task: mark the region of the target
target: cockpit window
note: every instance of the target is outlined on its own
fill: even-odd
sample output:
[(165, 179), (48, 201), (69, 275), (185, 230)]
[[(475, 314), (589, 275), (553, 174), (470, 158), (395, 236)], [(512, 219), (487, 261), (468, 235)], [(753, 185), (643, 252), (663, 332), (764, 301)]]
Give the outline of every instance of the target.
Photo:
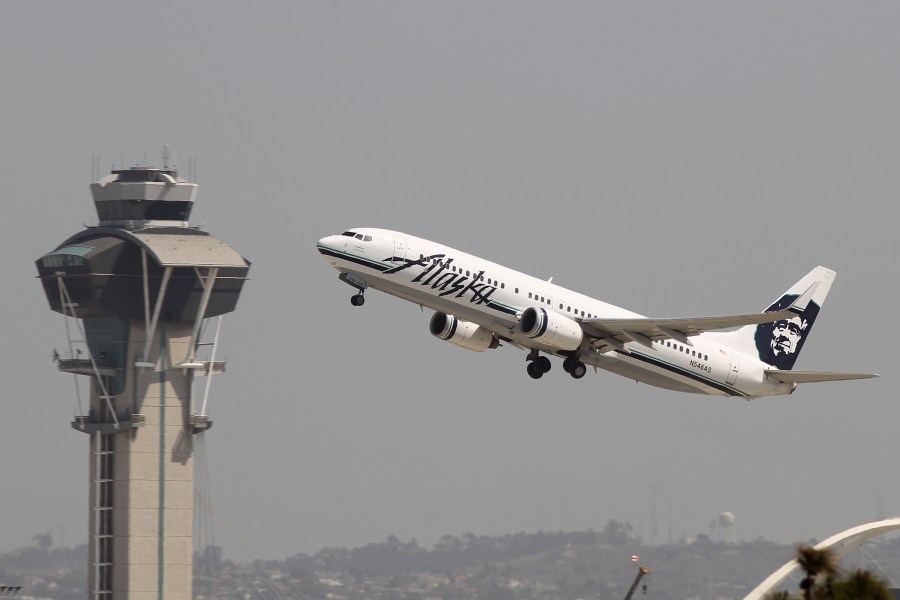
[(367, 242), (373, 241), (373, 236), (369, 235), (366, 235), (352, 231), (353, 230), (349, 230), (342, 233), (341, 236), (351, 237), (362, 241)]

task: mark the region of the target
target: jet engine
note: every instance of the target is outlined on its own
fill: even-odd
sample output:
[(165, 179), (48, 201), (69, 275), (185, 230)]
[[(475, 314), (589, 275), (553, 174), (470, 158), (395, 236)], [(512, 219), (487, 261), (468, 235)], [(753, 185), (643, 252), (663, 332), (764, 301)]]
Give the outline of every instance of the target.
[(569, 351), (578, 349), (583, 339), (583, 332), (579, 323), (561, 314), (552, 311), (548, 311), (543, 308), (530, 307), (523, 312), (519, 324), (519, 329), (522, 334), (538, 343), (545, 345), (557, 350), (565, 350)]
[(499, 341), (491, 331), (474, 323), (462, 320), (452, 315), (436, 312), (430, 322), (430, 333), (440, 339), (469, 350), (480, 352), (499, 346)]

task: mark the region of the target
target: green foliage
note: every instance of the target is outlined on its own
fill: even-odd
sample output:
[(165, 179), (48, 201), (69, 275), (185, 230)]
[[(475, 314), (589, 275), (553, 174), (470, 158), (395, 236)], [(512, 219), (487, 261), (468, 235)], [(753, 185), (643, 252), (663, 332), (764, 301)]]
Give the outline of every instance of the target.
[(624, 546), (633, 542), (640, 542), (633, 535), (632, 525), (614, 520), (609, 520), (600, 535), (602, 542), (614, 546)]
[(833, 584), (834, 598), (838, 600), (846, 599), (863, 600), (892, 600), (893, 596), (890, 592), (886, 583), (879, 577), (864, 569), (859, 569), (852, 572)]

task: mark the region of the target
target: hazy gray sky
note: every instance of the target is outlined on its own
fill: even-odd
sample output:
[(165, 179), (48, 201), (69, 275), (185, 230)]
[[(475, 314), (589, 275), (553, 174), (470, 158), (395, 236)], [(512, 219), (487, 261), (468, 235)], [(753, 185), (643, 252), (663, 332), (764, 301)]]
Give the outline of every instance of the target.
[[(87, 541), (88, 437), (69, 428), (75, 405), (72, 377), (58, 373), (49, 353), (66, 342), (62, 318), (48, 310), (32, 261), (96, 219), (89, 192), (92, 155), (100, 155), (104, 174), (112, 163), (158, 162), (162, 144), (169, 144), (183, 167), (195, 156), (200, 191), (193, 219), (252, 260), (251, 279), (222, 333), (229, 373), (214, 381), (211, 413), (216, 425), (206, 436), (212, 502), (222, 522), (257, 556), (275, 558), (331, 546), (355, 546), (393, 535), (431, 545), (443, 534), (601, 528), (610, 519), (629, 521), (650, 541), (655, 486), (657, 540), (701, 533), (722, 510), (735, 513), (738, 538), (798, 542), (899, 512), (897, 320), (888, 313), (899, 293), (896, 205), (900, 196), (900, 4), (893, 2), (516, 2), (501, 2), (1, 2), (0, 12), (0, 177), (7, 214), (2, 242), (5, 269), (0, 364), (4, 400), (0, 550), (25, 545), (36, 532), (64, 533), (68, 546)], [(476, 355), (429, 336), (428, 311), (373, 292), (362, 310), (315, 249), (316, 239), (355, 226), (380, 226), (434, 239), (653, 317), (695, 316), (760, 310), (816, 264), (832, 267), (839, 275), (797, 369), (879, 371), (882, 380), (810, 385), (790, 397), (748, 401), (673, 394), (600, 372), (576, 382), (557, 369), (536, 383), (525, 374), (524, 352), (509, 348)], [(216, 536), (235, 555), (225, 532)]]

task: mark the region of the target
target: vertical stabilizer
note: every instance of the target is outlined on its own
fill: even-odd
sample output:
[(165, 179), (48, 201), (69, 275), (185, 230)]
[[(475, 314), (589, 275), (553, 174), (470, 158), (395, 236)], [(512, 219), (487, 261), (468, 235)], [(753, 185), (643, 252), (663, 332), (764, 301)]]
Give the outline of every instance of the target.
[(751, 325), (723, 335), (721, 341), (738, 351), (755, 357), (777, 369), (784, 370), (791, 370), (812, 328), (836, 275), (832, 270), (818, 266), (790, 288), (779, 298), (768, 306), (764, 312), (780, 310), (790, 306), (813, 285), (818, 284), (809, 302), (803, 311), (793, 318), (757, 325)]

